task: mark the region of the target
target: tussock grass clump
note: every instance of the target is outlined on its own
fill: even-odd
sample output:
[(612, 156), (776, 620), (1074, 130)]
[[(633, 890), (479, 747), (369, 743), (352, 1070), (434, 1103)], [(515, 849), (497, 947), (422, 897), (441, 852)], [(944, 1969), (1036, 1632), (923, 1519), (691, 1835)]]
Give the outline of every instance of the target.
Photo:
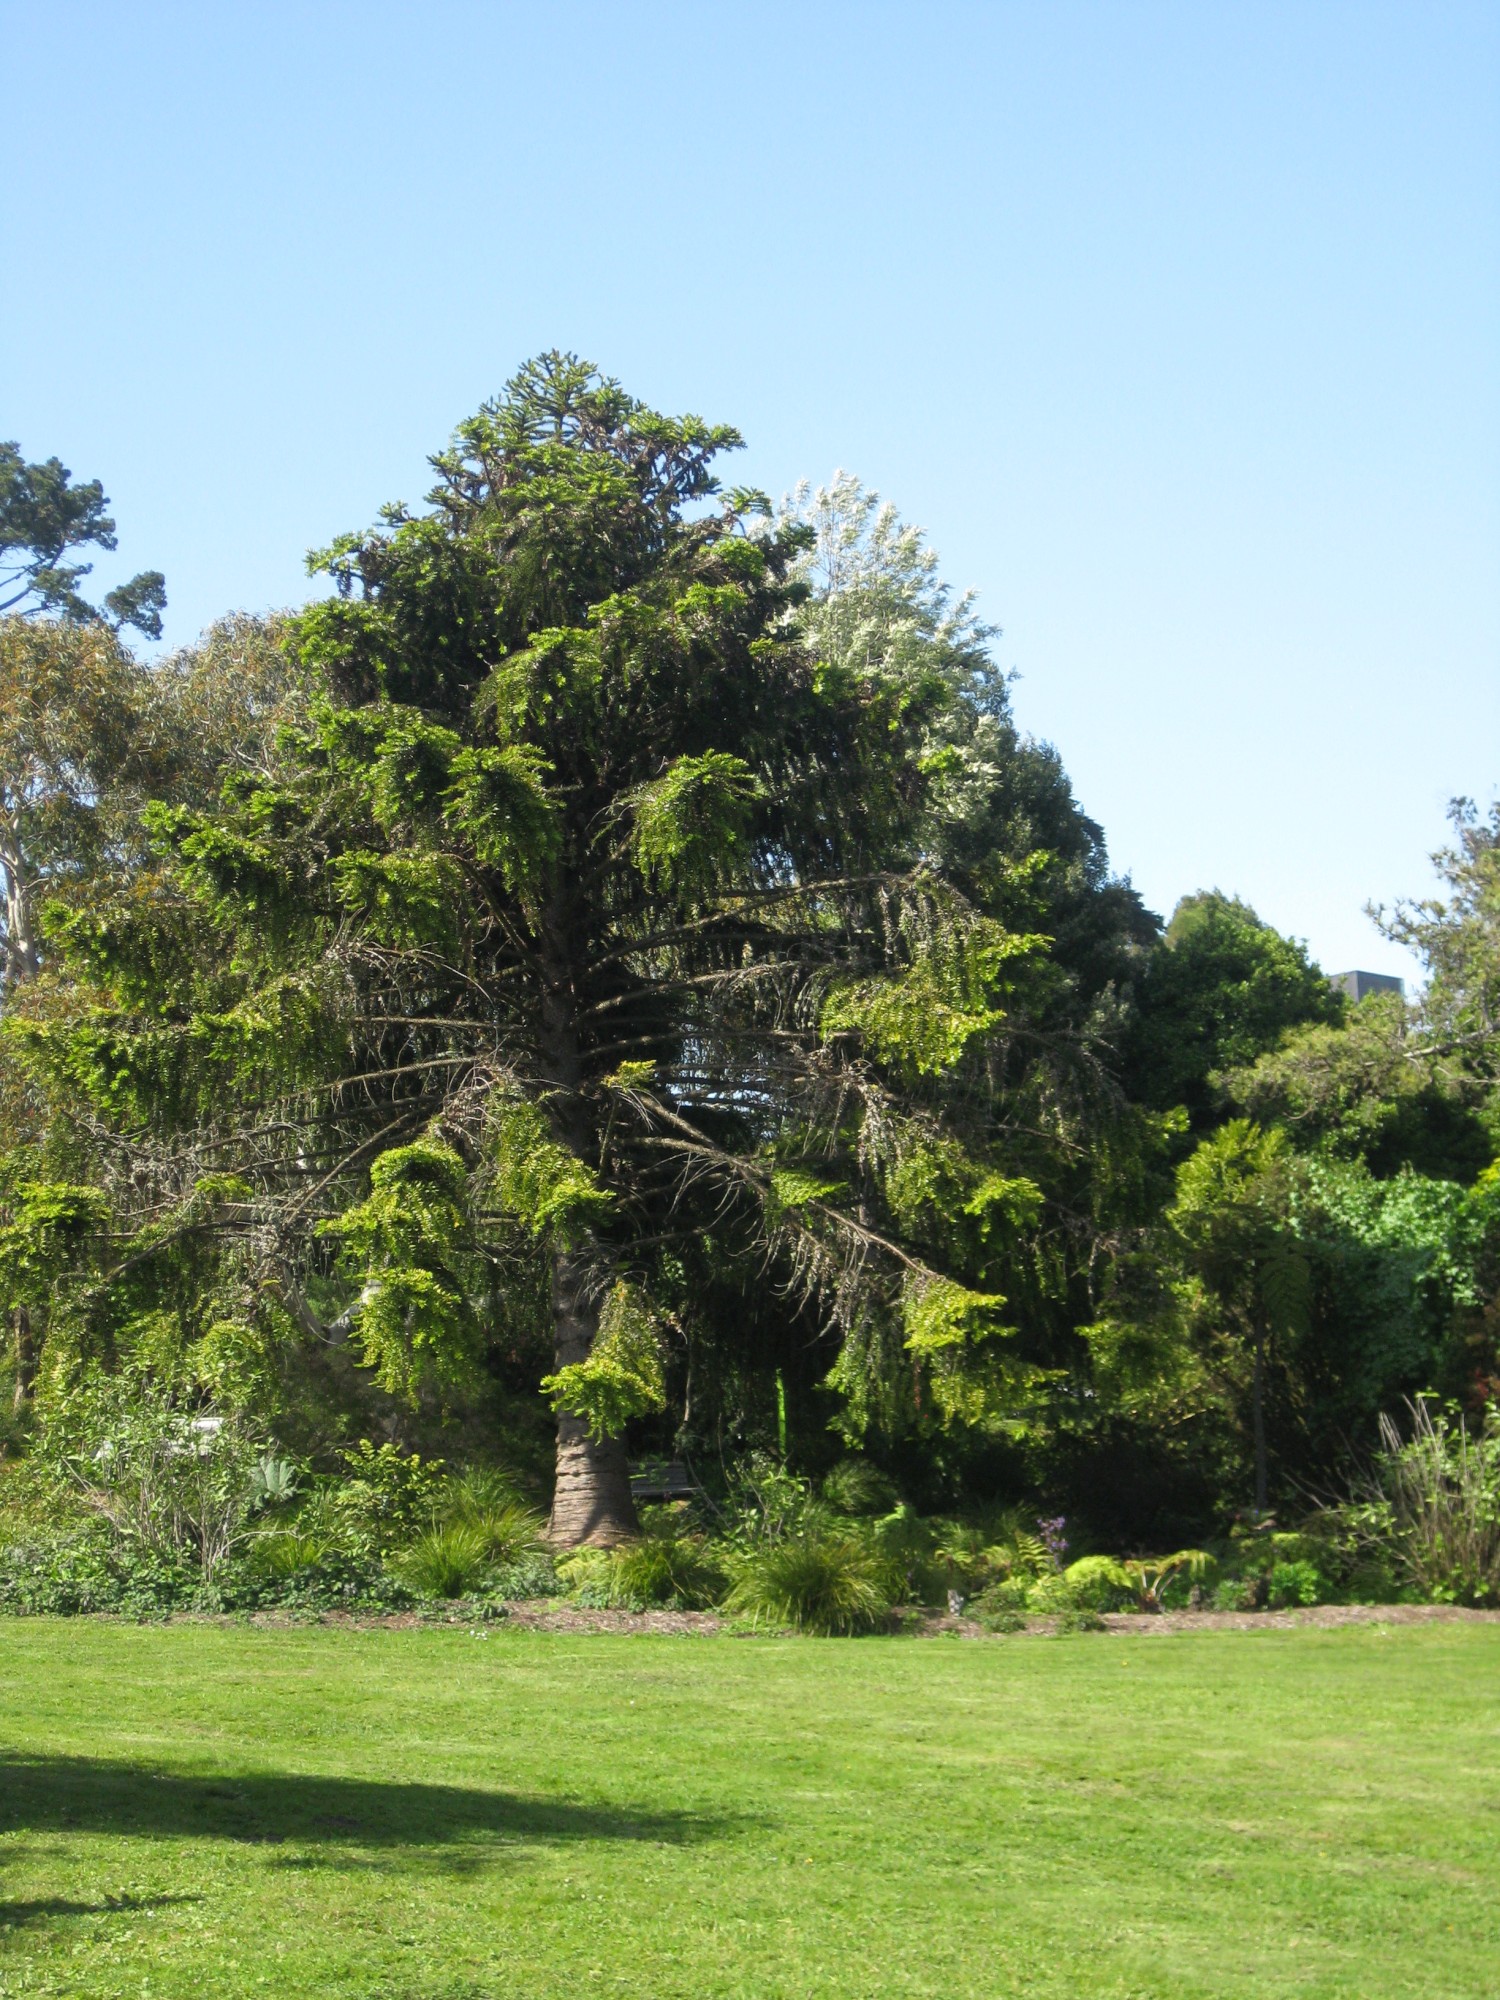
[(486, 1531), (476, 1523), (456, 1520), (436, 1525), (404, 1549), (390, 1566), (402, 1582), (422, 1595), (450, 1600), (477, 1594), (495, 1563)]
[(452, 1525), (472, 1529), (482, 1537), (488, 1561), (497, 1565), (512, 1565), (538, 1553), (545, 1524), (541, 1516), (522, 1501), (513, 1500), (452, 1518)]
[(727, 1582), (724, 1570), (699, 1536), (648, 1533), (633, 1543), (613, 1550), (582, 1549), (558, 1560), (558, 1574), (579, 1606), (634, 1611), (657, 1608), (702, 1609), (716, 1605)]
[(888, 1564), (867, 1543), (841, 1535), (800, 1535), (750, 1550), (739, 1559), (734, 1582), (724, 1605), (732, 1613), (821, 1635), (849, 1635), (872, 1630), (887, 1617), (892, 1607)]
[(647, 1536), (615, 1553), (613, 1560), (621, 1592), (646, 1605), (704, 1610), (718, 1602), (728, 1581), (722, 1567), (697, 1536)]
[(471, 1465), (445, 1479), (441, 1493), (441, 1504), (445, 1512), (451, 1515), (483, 1513), (524, 1501), (524, 1495), (516, 1479), (509, 1471), (495, 1465)]
[(489, 1562), (498, 1565), (515, 1565), (535, 1556), (541, 1549), (545, 1523), (542, 1514), (528, 1502), (509, 1473), (498, 1467), (476, 1466), (446, 1481), (435, 1510), (434, 1523), (470, 1527), (482, 1534)]

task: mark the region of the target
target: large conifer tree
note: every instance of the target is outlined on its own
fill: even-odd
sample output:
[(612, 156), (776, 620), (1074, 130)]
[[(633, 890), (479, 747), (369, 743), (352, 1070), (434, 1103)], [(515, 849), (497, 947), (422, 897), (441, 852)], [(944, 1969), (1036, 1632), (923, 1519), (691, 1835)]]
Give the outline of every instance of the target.
[(1033, 1179), (1008, 1165), (998, 1095), (1018, 1064), (1007, 1021), (1019, 989), (1057, 990), (1041, 939), (994, 913), (1028, 868), (1006, 861), (989, 893), (943, 831), (983, 775), (962, 740), (994, 693), (981, 644), (917, 647), (898, 673), (800, 630), (798, 560), (808, 533), (712, 475), (734, 432), (653, 414), (582, 364), (554, 354), (528, 366), (440, 455), (428, 512), (388, 509), (376, 531), (343, 539), (321, 558), (337, 590), (298, 619), (292, 641), (314, 686), (308, 725), (287, 733), (277, 758), (231, 777), (217, 808), (155, 810), (163, 875), (124, 906), (75, 918), (61, 943), (97, 983), (91, 1009), (36, 1043), (132, 1150), (133, 1270), (211, 1235), (228, 1246), (240, 1314), (275, 1310), (313, 1344), (344, 1342), (390, 1391), (462, 1379), (505, 1314), (542, 1295), (551, 1307), (559, 1452), (552, 1532), (559, 1542), (616, 1540), (633, 1528), (622, 1432), (662, 1398), (661, 1303), (704, 1249), (813, 1297), (844, 1343), (832, 1378), (856, 1406), (902, 1379), (948, 1412), (976, 1417), (1026, 1373), (995, 1277), (1040, 1206)]

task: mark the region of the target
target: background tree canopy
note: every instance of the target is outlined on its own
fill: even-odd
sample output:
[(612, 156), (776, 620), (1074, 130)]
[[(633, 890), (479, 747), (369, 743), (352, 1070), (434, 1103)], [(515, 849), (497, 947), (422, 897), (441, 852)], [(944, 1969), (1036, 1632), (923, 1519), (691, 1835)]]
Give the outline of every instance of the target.
[(64, 560), (73, 550), (90, 546), (112, 551), (116, 546), (115, 524), (105, 511), (109, 503), (98, 480), (75, 486), (70, 472), (56, 457), (37, 464), (26, 463), (14, 441), (0, 443), (0, 616), (51, 613), (77, 623), (103, 622), (116, 630), (129, 625), (153, 640), (161, 637), (161, 614), (166, 605), (164, 577), (157, 571), (145, 571), (106, 594), (101, 612), (88, 603), (76, 587), (93, 566)]

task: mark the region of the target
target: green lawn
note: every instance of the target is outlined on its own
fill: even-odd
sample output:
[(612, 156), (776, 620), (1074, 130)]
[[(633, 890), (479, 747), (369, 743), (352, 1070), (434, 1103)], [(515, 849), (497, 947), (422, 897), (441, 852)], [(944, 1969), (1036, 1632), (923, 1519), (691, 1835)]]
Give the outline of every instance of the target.
[(261, 1628), (0, 1622), (0, 1996), (349, 1996), (349, 2000), (628, 1995), (644, 2000), (907, 1996), (1162, 1996), (1494, 1997), (1500, 1990), (1500, 1625), (947, 1642), (802, 1640)]

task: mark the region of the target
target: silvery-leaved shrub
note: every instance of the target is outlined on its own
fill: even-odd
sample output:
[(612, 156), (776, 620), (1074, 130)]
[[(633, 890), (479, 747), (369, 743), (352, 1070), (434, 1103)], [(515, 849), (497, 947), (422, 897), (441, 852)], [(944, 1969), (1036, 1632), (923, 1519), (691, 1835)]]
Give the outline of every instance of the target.
[(118, 1550), (170, 1564), (190, 1564), (204, 1587), (212, 1585), (218, 1571), (251, 1534), (252, 1515), (268, 1496), (255, 1475), (269, 1454), (237, 1415), (168, 1394), (145, 1380), (90, 1375), (51, 1405), (43, 1443), (43, 1460), (60, 1487), (106, 1527)]

